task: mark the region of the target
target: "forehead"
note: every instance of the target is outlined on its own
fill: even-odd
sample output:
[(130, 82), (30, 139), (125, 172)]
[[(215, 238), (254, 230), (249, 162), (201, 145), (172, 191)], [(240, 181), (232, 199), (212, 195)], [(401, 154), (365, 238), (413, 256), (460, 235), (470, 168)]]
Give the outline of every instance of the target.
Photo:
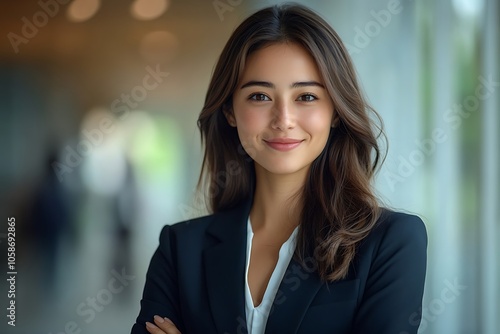
[(317, 65), (311, 54), (303, 47), (296, 43), (275, 43), (260, 49), (250, 54), (246, 61), (242, 75), (241, 81), (246, 80), (264, 80), (290, 82), (308, 80), (314, 80), (322, 83), (322, 79)]

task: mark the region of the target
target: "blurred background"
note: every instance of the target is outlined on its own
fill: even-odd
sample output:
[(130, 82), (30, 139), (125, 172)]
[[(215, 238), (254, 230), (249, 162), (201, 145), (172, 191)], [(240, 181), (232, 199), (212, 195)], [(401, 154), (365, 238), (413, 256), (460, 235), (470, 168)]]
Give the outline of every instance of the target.
[[(211, 1), (177, 0), (43, 0), (0, 3), (0, 137), (1, 158), (0, 169), (0, 242), (2, 271), (1, 288), (2, 311), (0, 333), (107, 333), (128, 333), (138, 313), (145, 274), (162, 226), (205, 214), (205, 207), (195, 191), (202, 155), (196, 122), (217, 57), (234, 28), (249, 14), (276, 1), (220, 0)], [(500, 333), (500, 258), (500, 229), (499, 110), (500, 72), (499, 68), (500, 8), (498, 0), (381, 0), (322, 1), (298, 1), (321, 13), (338, 32), (350, 51), (369, 101), (384, 119), (389, 142), (388, 157), (375, 182), (382, 201), (388, 206), (418, 214), (425, 220), (429, 236), (428, 267), (421, 333)], [(7, 217), (16, 217), (16, 327), (7, 326)]]

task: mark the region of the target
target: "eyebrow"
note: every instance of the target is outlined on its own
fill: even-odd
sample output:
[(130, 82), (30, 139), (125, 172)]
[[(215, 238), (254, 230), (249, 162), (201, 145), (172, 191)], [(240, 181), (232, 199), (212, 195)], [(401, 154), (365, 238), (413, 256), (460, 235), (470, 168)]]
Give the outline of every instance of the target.
[[(253, 81), (249, 81), (241, 86), (240, 89), (243, 89), (252, 86), (257, 86), (275, 89), (275, 85), (273, 83), (265, 81), (259, 81), (251, 80)], [(301, 82), (295, 82), (290, 85), (291, 88), (298, 88), (310, 86), (315, 86), (319, 87), (324, 88), (324, 85), (316, 81), (303, 81)]]

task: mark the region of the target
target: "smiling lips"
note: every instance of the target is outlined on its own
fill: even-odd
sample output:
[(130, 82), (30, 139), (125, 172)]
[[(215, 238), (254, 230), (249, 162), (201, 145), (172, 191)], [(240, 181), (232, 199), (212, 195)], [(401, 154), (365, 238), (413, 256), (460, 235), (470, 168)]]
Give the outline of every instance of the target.
[(264, 140), (265, 143), (272, 148), (279, 151), (288, 151), (293, 149), (300, 145), (303, 140), (294, 139), (288, 138), (273, 138), (275, 139)]

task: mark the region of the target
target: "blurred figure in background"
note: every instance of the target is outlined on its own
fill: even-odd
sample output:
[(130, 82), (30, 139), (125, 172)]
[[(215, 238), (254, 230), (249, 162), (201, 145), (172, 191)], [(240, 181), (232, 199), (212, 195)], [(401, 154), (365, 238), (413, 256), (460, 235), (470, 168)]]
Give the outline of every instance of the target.
[(28, 211), (30, 215), (24, 227), (27, 238), (26, 242), (31, 243), (33, 247), (32, 258), (29, 260), (39, 269), (34, 271), (39, 273), (39, 280), (34, 281), (40, 288), (37, 290), (53, 298), (58, 286), (65, 283), (59, 281), (59, 267), (61, 260), (61, 256), (60, 252), (62, 244), (63, 238), (73, 236), (75, 232), (72, 224), (68, 194), (62, 184), (58, 179), (52, 168), (52, 164), (57, 158), (56, 150), (49, 150), (49, 154), (44, 165), (45, 169), (45, 173), (40, 180), (40, 184), (34, 189), (32, 208)]

